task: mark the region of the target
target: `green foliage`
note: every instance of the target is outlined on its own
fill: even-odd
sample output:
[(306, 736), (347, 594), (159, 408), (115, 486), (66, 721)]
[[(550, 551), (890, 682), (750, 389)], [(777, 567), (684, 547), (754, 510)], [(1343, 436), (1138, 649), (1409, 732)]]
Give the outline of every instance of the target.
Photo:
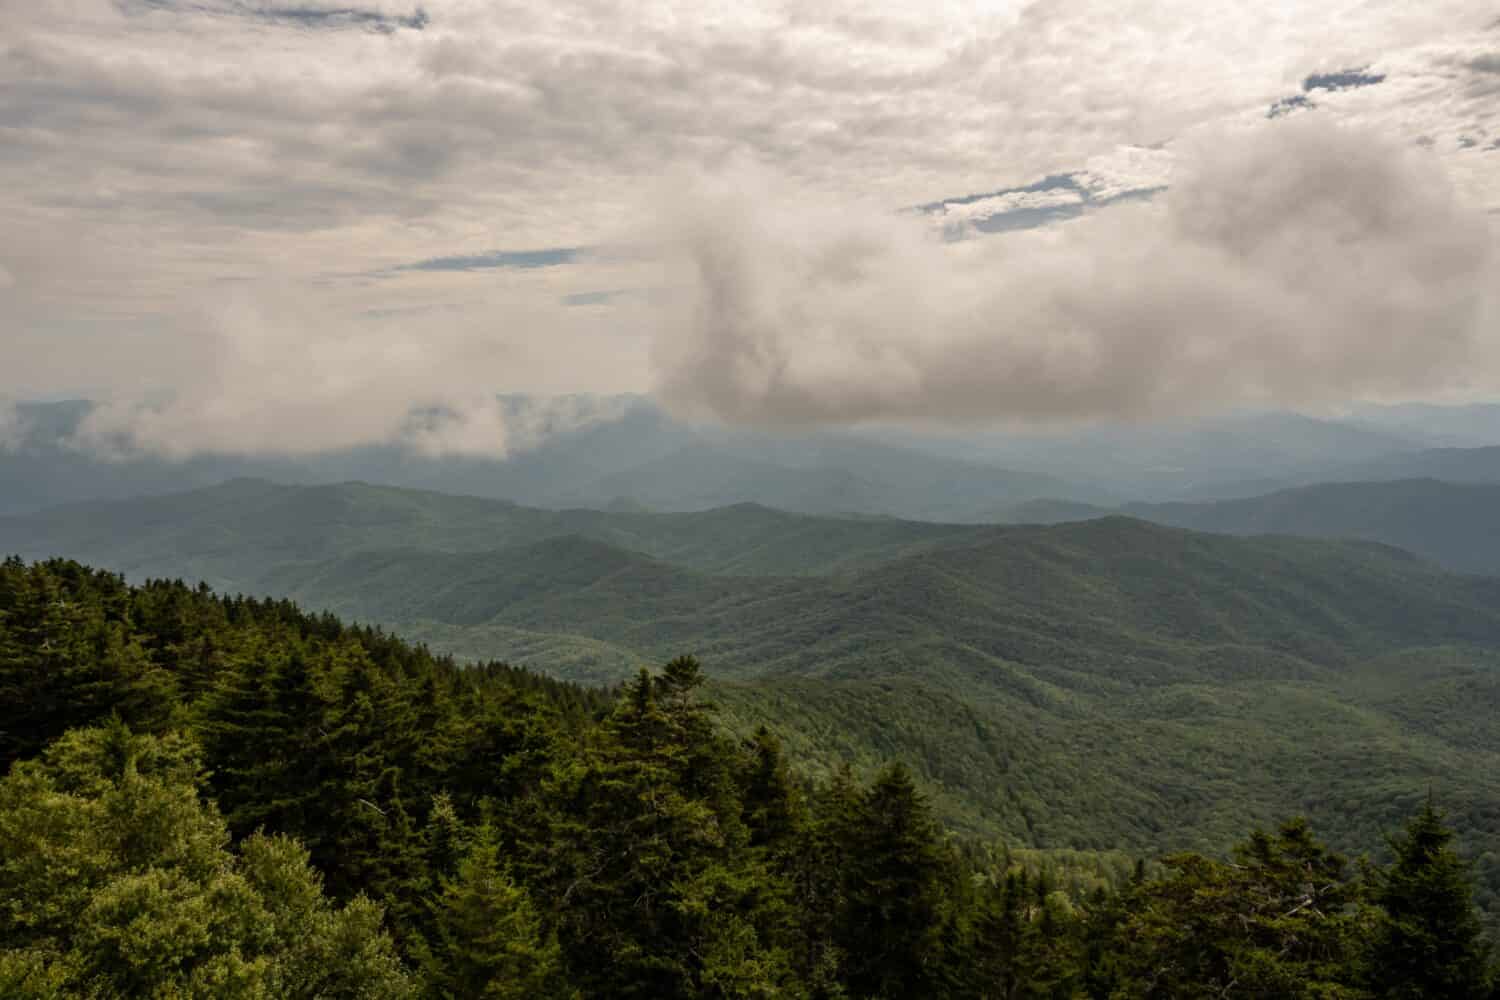
[(1494, 530), (1494, 513), (1500, 500), (1500, 487), (1492, 483), (1470, 483), (1424, 478), (1380, 476), (1391, 481), (1326, 483), (1286, 490), (1251, 498), (1199, 503), (1131, 504), (1120, 512), (1157, 522), (1196, 530), (1248, 534), (1271, 533), (1320, 537), (1362, 538), (1403, 548), (1461, 572), (1500, 574), (1500, 538)]
[(1369, 919), (1361, 908), (1361, 887), (1342, 857), (1330, 853), (1299, 819), (1282, 825), (1275, 834), (1257, 832), (1235, 850), (1234, 861), (1227, 863), (1192, 854), (1166, 858), (1167, 878), (1138, 886), (1127, 901), (1127, 914), (1117, 932), (1115, 952), (1108, 958), (1113, 997), (1260, 996), (1351, 998), (1363, 996), (1362, 944), (1367, 938)]
[(907, 771), (897, 764), (879, 775), (869, 789), (859, 796), (847, 823), (843, 857), (843, 909), (834, 938), (843, 955), (847, 985), (856, 996), (891, 998), (932, 995), (940, 981), (939, 970), (944, 961), (943, 933), (952, 916), (946, 908), (958, 872), (942, 841), (941, 832)]
[[(1178, 852), (1156, 867), (1100, 850), (1109, 833), (1042, 805), (1124, 771), (1107, 752), (1068, 766), (1076, 747), (1037, 757), (1050, 734), (1001, 729), (984, 710), (911, 682), (796, 683), (757, 703), (739, 685), (709, 689), (733, 703), (727, 720), (707, 701), (700, 663), (682, 656), (606, 695), (494, 664), (466, 669), (383, 635), (275, 602), (225, 598), (170, 582), (133, 586), (69, 563), (0, 565), (0, 637), (8, 692), (45, 693), (35, 712), (6, 701), (13, 761), (0, 786), (0, 995), (22, 997), (315, 997), (796, 998), (849, 1000), (1212, 996), (1341, 998), (1469, 995), (1487, 983), (1467, 870), (1431, 807), (1392, 846), (1394, 865), (1351, 868), (1298, 821), (1251, 837), (1229, 860)], [(1435, 691), (1473, 665), (1396, 654), (1380, 664), (1371, 705), (1419, 683)], [(949, 833), (939, 809), (992, 779), (990, 817), (1023, 833), (1002, 843)], [(1020, 847), (1072, 822), (1088, 833), (1071, 849)], [(791, 728), (751, 724), (753, 707), (778, 709)], [(1296, 720), (1313, 730), (1327, 703), (1311, 699)], [(809, 721), (839, 722), (829, 742), (809, 738)], [(1164, 766), (1138, 738), (1134, 767)], [(1127, 790), (1117, 796), (1124, 816), (1140, 807)], [(1345, 787), (1331, 779), (1323, 794), (1342, 803)], [(920, 769), (887, 762), (915, 750)], [(1033, 774), (1034, 761), (1058, 765), (1058, 775)], [(936, 733), (966, 733), (944, 750)]]
[[(1476, 899), (1490, 924), (1500, 926), (1500, 653), (1500, 598), (1495, 581), (1453, 576), (1383, 545), (1288, 538), (1228, 538), (1171, 530), (1118, 517), (1048, 528), (933, 525), (883, 519), (809, 518), (747, 505), (690, 515), (534, 510), (498, 502), (354, 484), (300, 488), (244, 481), (194, 493), (0, 520), (0, 543), (37, 555), (85, 554), (134, 576), (186, 574), (252, 593), (273, 592), (389, 627), (469, 660), (504, 656), (589, 682), (615, 681), (692, 649), (724, 680), (712, 693), (736, 737), (774, 728), (799, 776), (824, 778), (846, 760), (866, 779), (892, 759), (907, 765), (943, 823), (967, 835), (1030, 847), (1144, 854), (1218, 849), (1248, 829), (1302, 811), (1340, 851), (1381, 850), (1381, 838), (1435, 786), (1475, 859)], [(421, 833), (432, 794), (445, 789), (465, 814), (477, 809), (489, 763), (474, 763), (464, 789), (437, 777), (476, 737), (467, 707), (423, 747), (386, 739), (364, 757), (327, 744), (335, 720), (354, 741), (395, 728), (338, 708), (340, 672), (361, 669), (328, 636), (289, 621), (268, 631), (258, 610), (259, 648), (206, 623), (193, 590), (160, 585), (132, 598), (128, 622), (111, 596), (76, 627), (67, 618), (92, 604), (37, 601), (45, 581), (22, 581), (30, 620), (42, 622), (56, 669), (12, 678), (0, 645), (0, 738), (26, 754), (108, 704), (139, 729), (160, 730), (164, 714), (214, 705), (215, 748), (248, 750), (214, 779), (238, 835), (254, 827), (230, 784), (259, 779), (284, 790), (257, 798), (270, 810), (313, 808), (301, 833), (320, 864), (347, 847), (350, 866)], [(315, 678), (306, 717), (287, 716), (302, 755), (321, 754), (329, 773), (274, 782), (276, 759), (235, 736), (234, 684), (266, 684), (294, 646)], [(1369, 499), (1375, 522), (1431, 504), (1430, 485), (1394, 487), (1386, 500), (1344, 490), (1313, 526), (1332, 530)], [(607, 698), (568, 687), (544, 694), (570, 727), (606, 709)], [(368, 683), (367, 703), (403, 704), (424, 667)], [(499, 799), (518, 802), (549, 768), (542, 748)], [(67, 669), (71, 634), (83, 634), (97, 674)], [(427, 886), (411, 885), (392, 915), (402, 925)], [(530, 821), (505, 805), (490, 815), (499, 831)], [(322, 840), (335, 812), (351, 841)], [(343, 896), (351, 883), (330, 869), (329, 886)], [(393, 667), (362, 637), (381, 675)], [(530, 719), (499, 704), (490, 718)], [(37, 706), (9, 719), (6, 705)], [(93, 648), (118, 650), (95, 663)]]
[(772, 875), (751, 850), (733, 774), (733, 750), (695, 695), (703, 680), (697, 661), (683, 657), (668, 664), (659, 677), (643, 672), (625, 691), (591, 746), (544, 791), (555, 824), (537, 859), (541, 880), (559, 902), (559, 933), (573, 969), (584, 970), (583, 986), (589, 995), (617, 997), (770, 997), (787, 988), (789, 973), (785, 958), (757, 925), (758, 909)]
[(118, 720), (104, 727), (71, 731), (51, 746), (41, 760), (19, 762), (0, 783), (0, 896), (9, 901), (0, 914), (0, 978), (8, 996), (401, 998), (414, 995), (374, 903), (362, 898), (338, 909), (328, 903), (301, 847), (288, 839), (257, 835), (245, 841), (237, 857), (228, 850), (228, 831), (214, 810), (199, 799), (200, 766), (192, 744), (176, 737), (135, 736)]
[(1377, 996), (1406, 999), (1445, 996), (1484, 996), (1487, 989), (1486, 948), (1482, 945), (1479, 921), (1471, 899), (1471, 876), (1452, 846), (1453, 835), (1430, 800), (1410, 822), (1402, 835), (1392, 840), (1394, 861), (1390, 868), (1376, 873), (1373, 898), (1381, 910), (1370, 980)]
[(431, 905), (433, 912), (431, 943), (420, 955), (431, 995), (442, 1000), (554, 998), (572, 995), (564, 981), (560, 948), (545, 928), (542, 917), (526, 891), (505, 874), (497, 846), (487, 831), (481, 830), (473, 847), (459, 864), (455, 877), (442, 879), (441, 891)]

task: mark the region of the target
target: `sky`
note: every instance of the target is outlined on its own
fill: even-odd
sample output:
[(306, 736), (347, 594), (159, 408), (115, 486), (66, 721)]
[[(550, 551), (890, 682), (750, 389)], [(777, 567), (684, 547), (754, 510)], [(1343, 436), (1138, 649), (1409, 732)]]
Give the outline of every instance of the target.
[(1215, 0), (729, 3), (461, 0), (0, 0), (0, 399), (86, 397), (100, 401), (95, 430), (165, 452), (314, 450), (395, 439), (434, 453), (503, 451), (515, 432), (495, 393), (650, 392), (687, 415), (758, 425), (817, 426), (865, 421), (1116, 420), (1193, 413), (1229, 405), (1319, 406), (1361, 398), (1452, 398), (1500, 391), (1500, 13), (1490, 0)]

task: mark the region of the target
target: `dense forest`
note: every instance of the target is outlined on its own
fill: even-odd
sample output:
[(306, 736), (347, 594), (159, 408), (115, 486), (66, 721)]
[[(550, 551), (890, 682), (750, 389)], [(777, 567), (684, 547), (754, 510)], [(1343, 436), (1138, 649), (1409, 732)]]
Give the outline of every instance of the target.
[(577, 687), (497, 664), (462, 667), (375, 630), (352, 627), (283, 602), (226, 597), (171, 581), (135, 585), (69, 561), (0, 566), (0, 938), (0, 995), (7, 997), (845, 997), (849, 998), (1294, 997), (1487, 997), (1491, 988), (1484, 939), (1459, 845), (1430, 800), (1391, 838), (1388, 864), (1353, 861), (1327, 849), (1303, 820), (1247, 835), (1220, 855), (1180, 854), (1134, 863), (1120, 855), (1025, 850), (946, 834), (908, 771), (889, 765), (864, 778), (845, 768), (813, 782), (768, 728), (732, 739), (705, 698), (699, 663), (682, 656), (611, 691)]
[(687, 514), (534, 509), (492, 500), (361, 484), (294, 486), (243, 480), (189, 493), (80, 505), (0, 521), (0, 553), (69, 558), (125, 573), (128, 580), (205, 579), (220, 592), (269, 595), (385, 629), (467, 662), (508, 661), (571, 680), (617, 684), (688, 651), (704, 661), (717, 719), (738, 739), (766, 725), (781, 741), (798, 775), (829, 781), (846, 762), (865, 781), (887, 763), (904, 762), (943, 827), (978, 841), (1152, 858), (1179, 850), (1219, 852), (1250, 829), (1302, 814), (1334, 850), (1389, 860), (1383, 839), (1434, 793), (1475, 864), (1476, 899), (1492, 931), (1500, 924), (1500, 579), (1461, 576), (1382, 544), (1288, 537), (1236, 538), (1168, 528), (1122, 517), (1054, 527), (941, 525), (887, 519), (810, 517), (748, 505)]

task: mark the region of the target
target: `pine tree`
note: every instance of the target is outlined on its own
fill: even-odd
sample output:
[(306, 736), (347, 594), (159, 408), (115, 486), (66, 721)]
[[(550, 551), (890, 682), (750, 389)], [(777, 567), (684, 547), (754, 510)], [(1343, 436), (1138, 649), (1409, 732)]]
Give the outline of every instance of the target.
[(553, 829), (532, 846), (543, 854), (538, 876), (559, 904), (559, 930), (571, 972), (590, 995), (657, 999), (768, 996), (791, 987), (785, 957), (763, 935), (757, 921), (771, 875), (748, 848), (732, 771), (733, 748), (717, 733), (710, 715), (694, 695), (702, 677), (695, 660), (675, 660), (659, 678), (644, 671), (625, 691), (585, 757), (560, 769), (547, 790)]
[(0, 565), (0, 774), (15, 760), (33, 757), (69, 728), (91, 725), (115, 713), (140, 729), (155, 730), (165, 723), (178, 701), (170, 676), (157, 669), (138, 640), (129, 634), (125, 617), (129, 592), (120, 578), (62, 560), (28, 566), (13, 558)]
[(1469, 868), (1452, 847), (1453, 834), (1430, 798), (1401, 834), (1390, 841), (1395, 860), (1390, 868), (1376, 874), (1374, 900), (1384, 912), (1370, 954), (1371, 984), (1378, 996), (1411, 1000), (1422, 998), (1483, 996), (1487, 988), (1486, 951), (1482, 943), (1480, 925), (1472, 901)]
[(837, 939), (845, 958), (845, 983), (855, 996), (892, 998), (935, 995), (939, 965), (943, 960), (940, 942), (948, 915), (946, 895), (954, 873), (938, 827), (907, 769), (898, 764), (883, 771), (861, 798), (845, 859), (844, 908)]
[(741, 792), (745, 822), (749, 829), (750, 846), (777, 853), (791, 849), (805, 821), (805, 808), (782, 751), (781, 742), (764, 726), (760, 726), (743, 747), (746, 755)]
[(1165, 858), (1168, 877), (1136, 886), (1126, 900), (1127, 917), (1115, 928), (1103, 976), (1109, 996), (1169, 1000), (1185, 996), (1316, 997), (1325, 1000), (1365, 997), (1359, 949), (1366, 931), (1357, 906), (1361, 893), (1343, 858), (1326, 850), (1302, 820), (1292, 820), (1273, 833), (1258, 831), (1236, 849), (1233, 864), (1190, 853)]
[(18, 763), (0, 783), (0, 944), (0, 983), (5, 996), (214, 997), (254, 1000), (270, 996), (392, 1000), (413, 996), (412, 984), (400, 966), (390, 939), (382, 932), (380, 908), (361, 897), (340, 910), (329, 905), (301, 847), (287, 838), (250, 837), (237, 857), (227, 850), (228, 834), (220, 815), (199, 796), (202, 769), (194, 745), (176, 734), (137, 736), (117, 719), (102, 727), (71, 731), (52, 744), (40, 759)]
[(974, 928), (975, 974), (978, 995), (996, 1000), (1017, 1000), (1024, 995), (1024, 949), (1031, 930), (1026, 911), (1026, 901), (1031, 892), (1025, 871), (1011, 871), (998, 881), (986, 885), (980, 895)]
[(561, 952), (554, 937), (546, 932), (541, 916), (525, 891), (506, 875), (490, 831), (479, 830), (474, 847), (460, 863), (455, 877), (443, 880), (441, 892), (432, 904), (433, 928), (422, 962), (432, 996), (444, 1000), (543, 1000), (570, 995), (562, 975)]

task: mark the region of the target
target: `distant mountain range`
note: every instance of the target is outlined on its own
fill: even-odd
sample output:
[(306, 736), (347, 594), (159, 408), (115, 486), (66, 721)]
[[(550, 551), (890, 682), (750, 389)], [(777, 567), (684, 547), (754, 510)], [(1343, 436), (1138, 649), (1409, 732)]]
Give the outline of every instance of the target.
[[(1016, 504), (1045, 497), (1108, 506), (1128, 501), (1205, 500), (1245, 497), (1316, 482), (1430, 477), (1462, 482), (1500, 482), (1500, 447), (1468, 447), (1476, 441), (1500, 444), (1500, 407), (1366, 409), (1336, 421), (1291, 414), (1250, 414), (1182, 423), (1030, 434), (861, 428), (844, 432), (770, 433), (690, 425), (671, 417), (644, 397), (578, 397), (566, 409), (578, 419), (531, 427), (525, 445), (504, 458), (429, 457), (389, 444), (316, 455), (201, 455), (176, 462), (131, 449), (128, 441), (82, 442), (78, 432), (92, 408), (87, 402), (24, 404), (0, 441), (0, 514), (33, 511), (63, 503), (157, 495), (207, 486), (240, 476), (303, 484), (361, 481), (509, 500), (538, 507), (690, 511), (753, 502), (790, 511), (977, 522), (997, 519)], [(502, 397), (519, 416), (536, 408), (531, 397)]]
[(393, 446), (374, 446), (308, 457), (204, 455), (177, 462), (133, 451), (102, 455), (78, 443), (76, 431), (90, 410), (89, 403), (35, 404), (20, 408), (19, 430), (0, 454), (0, 513), (28, 512), (63, 503), (156, 495), (207, 486), (238, 476), (307, 484), (355, 480), (495, 498), (551, 508), (624, 506), (672, 511), (704, 510), (747, 501), (807, 513), (861, 514), (939, 520), (968, 520), (997, 505), (1043, 496), (1066, 495), (1095, 500), (1126, 499), (1105, 489), (1076, 484), (1046, 473), (1021, 471), (846, 434), (818, 433), (781, 436), (695, 427), (672, 419), (643, 398), (600, 404), (601, 417), (542, 436), (539, 442), (501, 459), (456, 456), (428, 457)]
[[(1032, 501), (1008, 508), (997, 520), (1015, 523), (1055, 524), (1124, 514), (1164, 525), (1242, 535), (1274, 534), (1374, 540), (1406, 549), (1461, 572), (1500, 574), (1500, 483), (1439, 481), (1435, 479), (1401, 479), (1383, 482), (1329, 483), (1290, 489), (1250, 498), (1199, 503), (1129, 504), (1111, 509), (1063, 500)], [(1482, 453), (1500, 455), (1500, 449), (1477, 449)], [(1443, 456), (1450, 452), (1429, 452), (1426, 457)], [(1476, 465), (1469, 472), (1478, 476), (1483, 467)]]

